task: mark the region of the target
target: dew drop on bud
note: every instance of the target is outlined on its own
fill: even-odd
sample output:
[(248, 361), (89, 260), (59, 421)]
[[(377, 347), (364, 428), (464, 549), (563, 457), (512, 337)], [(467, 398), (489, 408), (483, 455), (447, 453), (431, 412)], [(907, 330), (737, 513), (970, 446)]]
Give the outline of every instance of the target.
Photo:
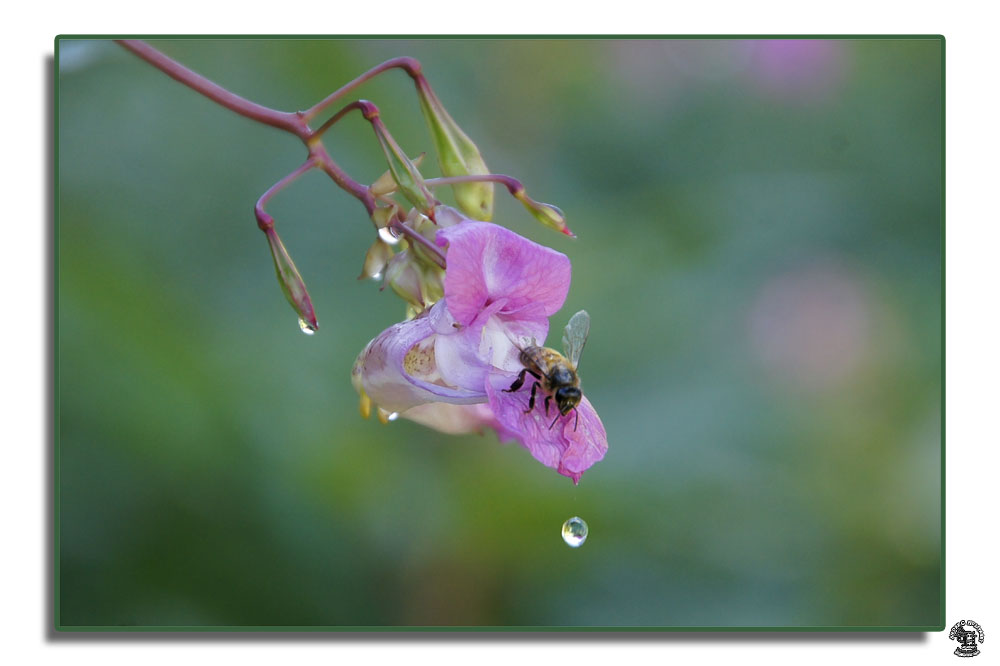
[(302, 332), (307, 335), (312, 335), (315, 333), (315, 329), (307, 322), (303, 318), (299, 318), (299, 326)]
[(387, 420), (391, 422), (397, 420), (399, 416), (399, 412), (390, 412), (386, 417)]
[(571, 547), (576, 548), (582, 545), (588, 537), (588, 527), (585, 521), (577, 516), (564, 521), (561, 532), (563, 540)]
[(378, 231), (378, 235), (384, 242), (390, 245), (394, 245), (399, 244), (400, 238), (390, 227), (381, 227)]

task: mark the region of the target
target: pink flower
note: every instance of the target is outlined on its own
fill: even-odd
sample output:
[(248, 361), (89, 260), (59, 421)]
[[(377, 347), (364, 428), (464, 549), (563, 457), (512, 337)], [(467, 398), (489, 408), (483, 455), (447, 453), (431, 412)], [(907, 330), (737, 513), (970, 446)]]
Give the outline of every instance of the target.
[(394, 325), (372, 340), (360, 354), (354, 369), (355, 385), (379, 407), (445, 432), (455, 433), (494, 428), (502, 441), (517, 440), (539, 461), (578, 482), (583, 472), (603, 457), (608, 445), (605, 429), (591, 403), (584, 397), (574, 412), (553, 420), (557, 412), (546, 415), (540, 398), (532, 410), (527, 409), (530, 381), (516, 392), (506, 392), (521, 370), (520, 347), (543, 343), (548, 333), (548, 318), (562, 307), (569, 288), (571, 269), (567, 256), (537, 244), (495, 224), (463, 219), (460, 223), (437, 230), (436, 243), (447, 248), (443, 299), (416, 318)]

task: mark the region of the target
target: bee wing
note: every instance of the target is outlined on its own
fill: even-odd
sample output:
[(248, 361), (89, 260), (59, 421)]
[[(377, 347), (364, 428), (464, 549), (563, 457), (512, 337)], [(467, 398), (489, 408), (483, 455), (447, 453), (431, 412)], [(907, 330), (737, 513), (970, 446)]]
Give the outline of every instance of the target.
[(582, 310), (572, 316), (564, 330), (563, 342), (564, 352), (567, 357), (574, 367), (578, 366), (581, 355), (589, 334), (590, 324), (590, 319), (589, 315), (586, 311)]

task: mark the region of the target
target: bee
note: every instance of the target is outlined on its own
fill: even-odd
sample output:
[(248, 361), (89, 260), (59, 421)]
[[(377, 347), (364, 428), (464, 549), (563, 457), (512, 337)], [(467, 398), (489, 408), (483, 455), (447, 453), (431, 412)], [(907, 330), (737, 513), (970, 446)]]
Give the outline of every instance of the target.
[(534, 344), (520, 347), (520, 361), (524, 367), (515, 380), (505, 392), (516, 392), (524, 385), (527, 373), (534, 377), (526, 413), (530, 412), (535, 406), (536, 394), (539, 388), (546, 394), (544, 405), (547, 416), (550, 404), (553, 400), (559, 412), (549, 427), (553, 427), (560, 417), (564, 417), (571, 411), (575, 411), (574, 431), (577, 427), (579, 415), (576, 408), (582, 397), (579, 378), (577, 370), (581, 354), (589, 333), (590, 319), (586, 311), (581, 310), (572, 316), (564, 330), (563, 341), (564, 353)]

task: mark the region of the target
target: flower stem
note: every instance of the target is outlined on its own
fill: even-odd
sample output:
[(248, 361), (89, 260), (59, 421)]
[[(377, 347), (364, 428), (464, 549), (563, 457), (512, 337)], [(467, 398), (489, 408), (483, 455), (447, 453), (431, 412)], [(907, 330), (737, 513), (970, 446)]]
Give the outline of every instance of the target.
[(468, 175), (447, 177), (431, 178), (424, 180), (425, 184), (430, 187), (454, 185), (456, 184), (478, 182), (492, 182), (499, 183), (505, 186), (511, 194), (515, 195), (525, 190), (523, 184), (518, 180), (510, 176), (499, 174), (483, 174), (479, 175)]
[(446, 269), (446, 259), (445, 255), (440, 248), (418, 232), (404, 224), (397, 218), (390, 223), (389, 227), (393, 230), (405, 236), (412, 242), (420, 244), (429, 254), (441, 268)]
[(404, 56), (388, 60), (376, 66), (340, 88), (309, 109), (299, 113), (304, 120), (309, 121), (326, 108), (362, 84), (381, 73), (394, 68), (403, 69), (415, 82), (419, 86), (422, 82), (426, 87), (426, 82), (421, 72), (421, 65), (416, 59)]
[(311, 158), (295, 170), (270, 187), (258, 200), (255, 206), (255, 213), (259, 228), (264, 232), (273, 227), (273, 218), (265, 212), (264, 207), (267, 202), (277, 193), (293, 182), (302, 175), (308, 171), (318, 166), (317, 161)]
[[(337, 185), (356, 198), (363, 204), (370, 215), (375, 207), (374, 199), (366, 187), (351, 178), (334, 161), (318, 139), (313, 141), (313, 133), (308, 124), (308, 116), (300, 112), (286, 112), (272, 109), (248, 100), (233, 93), (175, 61), (151, 46), (139, 40), (115, 40), (122, 46), (166, 74), (218, 104), (252, 120), (289, 132), (303, 141), (310, 155)], [(404, 58), (396, 60), (413, 60)]]
[(290, 132), (304, 139), (310, 132), (306, 122), (299, 114), (271, 109), (250, 101), (223, 88), (210, 80), (180, 64), (146, 43), (139, 40), (115, 40), (122, 46), (171, 77), (221, 105), (239, 114), (251, 119)]

